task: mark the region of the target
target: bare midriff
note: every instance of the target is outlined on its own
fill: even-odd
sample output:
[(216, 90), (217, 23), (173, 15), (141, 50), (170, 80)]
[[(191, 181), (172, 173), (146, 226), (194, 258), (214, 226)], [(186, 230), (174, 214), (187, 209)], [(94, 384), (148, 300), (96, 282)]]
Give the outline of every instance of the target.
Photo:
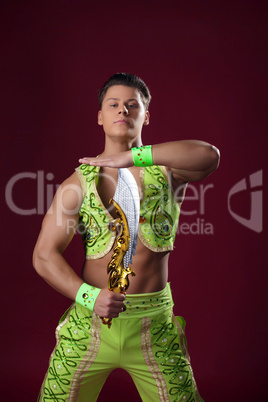
[[(137, 276), (128, 275), (130, 284), (127, 293), (130, 294), (138, 294), (156, 292), (165, 288), (168, 277), (168, 264), (169, 252), (154, 252), (145, 247), (138, 238), (138, 244), (136, 250), (136, 254), (133, 258), (131, 266)], [(107, 267), (112, 257), (113, 251), (110, 251), (105, 257), (98, 259), (86, 260), (83, 269), (82, 277), (85, 282), (96, 287), (103, 289), (108, 287), (108, 280)]]

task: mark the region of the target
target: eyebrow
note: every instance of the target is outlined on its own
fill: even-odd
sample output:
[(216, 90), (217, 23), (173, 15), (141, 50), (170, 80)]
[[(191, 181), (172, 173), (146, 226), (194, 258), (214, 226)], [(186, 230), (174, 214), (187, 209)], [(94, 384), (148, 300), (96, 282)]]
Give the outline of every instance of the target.
[[(112, 98), (109, 98), (105, 101), (114, 100), (121, 100), (118, 98), (110, 97)], [(138, 99), (134, 98), (131, 98), (126, 101), (137, 101), (138, 103)]]

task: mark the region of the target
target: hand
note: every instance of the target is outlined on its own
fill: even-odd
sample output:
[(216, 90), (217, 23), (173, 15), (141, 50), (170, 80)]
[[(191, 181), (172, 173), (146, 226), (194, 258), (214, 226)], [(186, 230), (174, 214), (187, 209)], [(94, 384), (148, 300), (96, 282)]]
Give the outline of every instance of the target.
[(129, 150), (112, 155), (104, 157), (93, 158), (91, 157), (86, 157), (79, 159), (79, 163), (87, 164), (95, 166), (102, 166), (114, 168), (126, 168), (134, 166), (132, 152), (133, 151)]
[(109, 318), (114, 318), (118, 317), (120, 313), (124, 310), (124, 306), (125, 294), (113, 292), (108, 289), (102, 289), (99, 294), (95, 302), (94, 310), (96, 314), (97, 314), (102, 317)]

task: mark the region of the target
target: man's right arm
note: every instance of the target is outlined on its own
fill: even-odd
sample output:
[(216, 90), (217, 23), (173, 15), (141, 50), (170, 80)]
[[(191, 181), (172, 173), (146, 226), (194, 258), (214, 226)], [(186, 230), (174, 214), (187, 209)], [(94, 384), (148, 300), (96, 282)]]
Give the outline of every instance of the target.
[[(63, 257), (62, 254), (71, 241), (75, 233), (79, 220), (79, 210), (83, 200), (83, 196), (81, 186), (77, 174), (75, 173), (61, 185), (57, 191), (52, 204), (44, 218), (39, 236), (33, 254), (33, 265), (39, 275), (51, 286), (59, 292), (69, 298), (75, 300), (77, 293), (83, 282)], [(117, 317), (123, 309), (123, 305), (124, 295), (114, 293), (104, 289), (99, 294), (96, 300), (94, 311), (99, 315), (111, 318)]]
[(59, 292), (73, 300), (74, 300), (77, 292), (83, 282), (73, 270), (63, 257), (62, 254), (72, 239), (78, 224), (79, 215), (78, 213), (83, 197), (82, 190), (77, 177), (76, 172), (58, 188), (52, 204), (44, 218), (39, 236), (33, 254), (33, 264), (38, 274)]

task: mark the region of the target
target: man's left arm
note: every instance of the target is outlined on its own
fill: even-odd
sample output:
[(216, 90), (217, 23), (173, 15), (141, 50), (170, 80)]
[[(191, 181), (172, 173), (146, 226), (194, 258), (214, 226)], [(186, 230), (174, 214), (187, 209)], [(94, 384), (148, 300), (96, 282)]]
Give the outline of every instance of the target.
[[(183, 140), (179, 141), (175, 141), (152, 145), (152, 154), (153, 164), (165, 166), (172, 171), (174, 178), (182, 183), (199, 181), (205, 178), (217, 168), (219, 163), (219, 150), (214, 146), (206, 142), (195, 140)], [(107, 166), (113, 168), (126, 168), (134, 165), (132, 151), (130, 150), (109, 156), (96, 158), (86, 157), (78, 160), (81, 163), (99, 166)]]
[(193, 182), (202, 180), (215, 170), (218, 166), (220, 157), (219, 150), (214, 146), (206, 142), (194, 140), (183, 140), (177, 141), (153, 145), (152, 150), (153, 161), (155, 165), (163, 165), (169, 167), (175, 178), (180, 179), (184, 182)]

